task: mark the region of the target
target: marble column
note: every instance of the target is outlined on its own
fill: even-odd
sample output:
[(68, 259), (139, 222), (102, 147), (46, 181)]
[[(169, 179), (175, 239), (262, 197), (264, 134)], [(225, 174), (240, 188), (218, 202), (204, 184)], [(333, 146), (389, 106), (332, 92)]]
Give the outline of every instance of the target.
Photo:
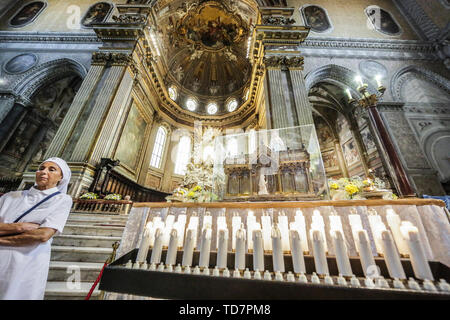
[(106, 75), (106, 78), (101, 89), (95, 98), (95, 102), (92, 110), (81, 134), (69, 159), (74, 162), (80, 162), (87, 161), (90, 155), (92, 144), (96, 142), (98, 130), (107, 111), (111, 104), (112, 98), (114, 97), (125, 70), (125, 66), (121, 65), (112, 65)]
[(90, 158), (90, 162), (94, 164), (100, 162), (101, 158), (109, 158), (113, 157), (114, 147), (115, 143), (121, 137), (116, 134), (120, 131), (120, 126), (124, 120), (124, 116), (129, 105), (128, 101), (131, 93), (133, 82), (132, 76), (129, 72), (125, 72), (114, 99), (104, 121), (91, 155)]
[(93, 64), (90, 69), (75, 97), (55, 136), (45, 154), (44, 158), (48, 158), (54, 156), (60, 156), (75, 128), (92, 94), (103, 73), (104, 65), (97, 65)]
[(15, 103), (7, 115), (3, 120), (0, 127), (0, 152), (1, 152), (13, 135), (17, 128), (20, 124), (24, 118), (27, 112), (27, 108), (23, 104)]
[(309, 125), (314, 124), (311, 104), (310, 104), (302, 70), (300, 66), (288, 68), (291, 75), (293, 90), (295, 101), (295, 107), (299, 125)]
[(339, 140), (335, 140), (334, 143), (335, 152), (336, 152), (338, 160), (339, 166), (340, 166), (343, 177), (349, 177), (348, 169), (347, 168), (343, 153), (342, 148), (340, 144)]
[(0, 125), (11, 110), (12, 109), (14, 105), (15, 99), (14, 95), (10, 94), (1, 94), (0, 97)]

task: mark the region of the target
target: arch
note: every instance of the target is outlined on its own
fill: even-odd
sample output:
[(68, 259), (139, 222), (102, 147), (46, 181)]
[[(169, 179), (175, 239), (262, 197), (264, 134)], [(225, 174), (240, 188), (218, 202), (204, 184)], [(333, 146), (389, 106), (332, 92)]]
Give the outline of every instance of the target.
[[(349, 88), (353, 96), (362, 96), (357, 90), (358, 85), (355, 81), (355, 77), (359, 74), (345, 67), (333, 64), (329, 64), (318, 68), (308, 73), (305, 78), (305, 84), (307, 92), (309, 92), (313, 86), (320, 82), (329, 82), (343, 88), (344, 89)], [(361, 75), (364, 82), (368, 84), (368, 92), (377, 92), (377, 86), (374, 80), (365, 77)]]
[(419, 78), (424, 78), (435, 86), (447, 93), (450, 96), (450, 81), (446, 78), (434, 72), (415, 65), (411, 65), (401, 69), (395, 73), (391, 80), (390, 87), (392, 96), (394, 101), (401, 102), (407, 101), (406, 100), (402, 93), (403, 86), (411, 79), (411, 76), (415, 76)]
[[(450, 156), (448, 147), (444, 147), (450, 143), (450, 129), (435, 128), (437, 129), (430, 130), (421, 140), (422, 144), (424, 148), (425, 154), (431, 163), (434, 169), (438, 171), (441, 182), (446, 182), (450, 181)], [(443, 153), (447, 153), (446, 155)]]
[(70, 59), (64, 58), (47, 62), (34, 67), (28, 71), (21, 77), (17, 80), (13, 86), (13, 90), (14, 94), (20, 97), (25, 101), (30, 101), (39, 88), (52, 82), (57, 81), (74, 74), (80, 76), (83, 80), (87, 73), (86, 68), (79, 63)]

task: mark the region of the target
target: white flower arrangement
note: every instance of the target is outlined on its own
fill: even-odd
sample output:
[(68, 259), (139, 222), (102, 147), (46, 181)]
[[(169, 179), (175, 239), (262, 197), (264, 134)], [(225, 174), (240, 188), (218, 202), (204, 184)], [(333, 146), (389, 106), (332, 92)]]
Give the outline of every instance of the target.
[(113, 200), (118, 201), (122, 199), (122, 196), (119, 194), (109, 194), (104, 197), (104, 200)]

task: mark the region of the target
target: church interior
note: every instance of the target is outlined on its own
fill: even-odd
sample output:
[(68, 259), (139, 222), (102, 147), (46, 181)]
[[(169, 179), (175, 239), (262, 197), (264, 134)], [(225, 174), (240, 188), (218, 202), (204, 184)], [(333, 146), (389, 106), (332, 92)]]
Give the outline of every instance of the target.
[[(46, 299), (77, 299), (85, 297), (106, 258), (110, 263), (92, 297), (100, 299), (194, 298), (242, 298), (243, 291), (258, 298), (303, 298), (309, 294), (317, 298), (364, 297), (448, 299), (450, 276), (450, 203), (450, 2), (446, 0), (355, 0), (341, 1), (309, 0), (111, 0), (107, 1), (5, 0), (0, 2), (0, 193), (31, 188), (39, 162), (53, 156), (66, 160), (73, 172), (68, 191), (75, 203), (63, 234), (54, 241)], [(241, 293), (225, 290), (230, 295), (211, 294), (206, 276), (222, 276), (230, 269), (229, 285), (241, 288)], [(81, 265), (81, 284), (67, 285), (68, 274), (63, 274), (70, 263)], [(357, 216), (369, 244), (369, 257), (363, 255), (357, 224), (350, 217)], [(139, 280), (155, 288), (147, 291), (136, 283), (118, 280), (137, 277), (137, 268), (149, 274)], [(166, 289), (164, 281), (178, 281), (184, 288), (199, 285), (198, 291)], [(418, 231), (421, 244), (416, 248), (410, 232), (402, 241), (401, 229)], [(377, 264), (384, 277), (370, 277), (365, 265)], [(396, 250), (390, 252), (381, 235), (386, 227)], [(190, 262), (185, 262), (188, 240), (195, 228)], [(264, 278), (257, 287), (235, 278), (257, 279)], [(240, 249), (240, 232), (244, 231), (245, 253)], [(281, 256), (274, 254), (279, 232)], [(335, 235), (337, 224), (344, 247)], [(258, 234), (262, 236), (261, 250), (257, 250)], [(293, 278), (298, 288), (285, 285)], [(189, 267), (193, 272), (176, 278)], [(357, 275), (362, 288), (353, 284)]]

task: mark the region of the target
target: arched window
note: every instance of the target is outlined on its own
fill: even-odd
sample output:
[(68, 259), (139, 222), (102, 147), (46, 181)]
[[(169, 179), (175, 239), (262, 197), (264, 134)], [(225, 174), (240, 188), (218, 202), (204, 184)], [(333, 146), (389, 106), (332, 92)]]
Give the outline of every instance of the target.
[(191, 156), (191, 138), (187, 136), (182, 136), (178, 144), (178, 148), (175, 167), (174, 173), (180, 175), (184, 175), (186, 170), (187, 165)]
[(45, 8), (46, 7), (46, 3), (41, 1), (35, 1), (28, 4), (21, 8), (19, 12), (18, 11), (10, 21), (10, 25), (14, 27), (22, 27), (34, 21)]
[(306, 25), (310, 27), (312, 31), (320, 33), (330, 31), (332, 27), (330, 20), (325, 10), (321, 7), (314, 5), (308, 5), (301, 8), (302, 15)]
[(167, 132), (165, 128), (161, 125), (158, 129), (155, 141), (150, 164), (151, 166), (159, 169), (161, 165), (161, 161), (163, 156), (164, 148), (167, 136)]
[(399, 25), (391, 14), (385, 10), (377, 6), (373, 5), (366, 8), (365, 12), (374, 29), (381, 33), (389, 35), (398, 35), (402, 32)]
[(85, 15), (82, 20), (82, 25), (85, 27), (92, 27), (93, 24), (105, 22), (113, 8), (112, 5), (106, 2), (99, 2), (90, 7), (86, 14)]

